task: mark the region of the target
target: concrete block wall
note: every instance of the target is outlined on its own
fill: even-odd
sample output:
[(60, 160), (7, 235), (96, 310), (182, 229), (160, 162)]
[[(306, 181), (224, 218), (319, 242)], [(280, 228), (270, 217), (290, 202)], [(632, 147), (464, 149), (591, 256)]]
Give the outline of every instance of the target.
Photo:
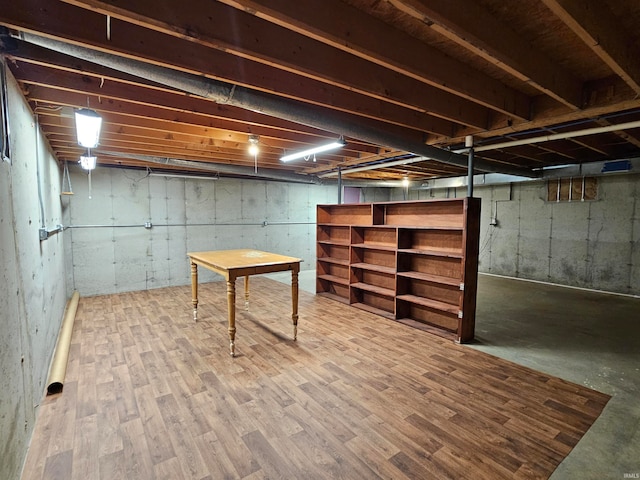
[[(483, 272), (630, 295), (640, 295), (640, 175), (636, 174), (598, 176), (598, 197), (595, 201), (546, 202), (547, 184), (543, 181), (536, 181), (474, 188), (474, 195), (482, 199), (479, 271)], [(409, 190), (407, 200), (466, 196), (466, 187), (434, 190)], [(392, 189), (391, 200), (405, 200), (405, 192), (401, 189)], [(497, 219), (497, 225), (491, 225), (491, 218)]]
[(11, 164), (0, 161), (0, 377), (2, 381), (0, 392), (0, 479), (18, 480), (36, 419), (38, 406), (44, 396), (48, 370), (68, 297), (65, 285), (64, 241), (61, 235), (55, 235), (44, 241), (39, 241), (39, 230), (43, 223), (50, 230), (62, 223), (60, 196), (61, 177), (59, 168), (38, 129), (34, 118), (13, 77), (7, 72), (8, 107), (10, 115)]
[[(336, 203), (338, 187), (282, 183), (262, 180), (221, 178), (217, 181), (149, 176), (143, 171), (99, 167), (92, 172), (90, 193), (87, 174), (74, 164), (70, 169), (74, 195), (64, 198), (66, 226), (71, 226), (63, 233), (69, 245), (70, 269), (70, 284), (84, 296), (122, 292), (190, 283), (190, 270), (186, 252), (222, 249), (253, 248), (303, 258), (302, 269), (315, 269), (315, 225), (316, 205), (320, 203)], [(205, 269), (199, 269), (200, 282), (222, 280), (219, 276)], [(145, 222), (151, 222), (151, 228), (144, 228)]]

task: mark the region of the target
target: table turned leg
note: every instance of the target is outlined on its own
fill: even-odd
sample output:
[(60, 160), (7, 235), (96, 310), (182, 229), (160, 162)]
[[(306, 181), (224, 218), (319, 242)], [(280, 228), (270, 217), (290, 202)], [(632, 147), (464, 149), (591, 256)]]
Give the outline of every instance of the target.
[(244, 279), (245, 300), (245, 310), (249, 311), (249, 277), (247, 274)]
[(297, 338), (297, 334), (298, 312), (298, 270), (293, 268), (292, 273), (292, 281), (291, 285), (292, 291), (292, 311), (293, 331), (293, 335), (295, 341)]
[(198, 294), (198, 279), (197, 264), (191, 262), (191, 279), (192, 295), (193, 315), (194, 321), (198, 322), (197, 321), (197, 316)]
[(231, 356), (235, 356), (235, 334), (236, 330), (235, 325), (235, 279), (231, 279), (227, 281), (227, 290), (228, 312), (228, 329), (230, 341), (230, 350)]

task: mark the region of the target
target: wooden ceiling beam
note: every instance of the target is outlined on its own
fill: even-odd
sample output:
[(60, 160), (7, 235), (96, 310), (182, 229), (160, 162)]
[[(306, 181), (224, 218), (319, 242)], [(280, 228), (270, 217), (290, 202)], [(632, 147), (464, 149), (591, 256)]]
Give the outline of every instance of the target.
[[(202, 154), (210, 154), (227, 155), (231, 158), (253, 158), (248, 152), (248, 148), (235, 144), (229, 145), (219, 142), (175, 141), (177, 140), (148, 137), (141, 137), (123, 134), (103, 129), (100, 138), (101, 145), (108, 145), (111, 149), (117, 144), (123, 144), (133, 146), (138, 145), (149, 150), (174, 149), (182, 149), (187, 152)], [(66, 142), (72, 144), (76, 143), (75, 129), (61, 129), (57, 127), (47, 127), (46, 136), (51, 142), (55, 141), (59, 143)], [(273, 149), (262, 148), (259, 155), (260, 160), (277, 164), (281, 155), (281, 150), (274, 151)]]
[[(365, 162), (401, 154), (403, 142), (419, 151), (418, 143), (458, 151), (468, 133), (488, 145), (513, 134), (521, 139), (541, 129), (552, 133), (583, 129), (589, 125), (631, 121), (640, 117), (640, 97), (632, 57), (638, 48), (633, 27), (640, 14), (632, 0), (601, 6), (579, 0), (545, 0), (546, 4), (514, 3), (508, 10), (495, 0), (479, 2), (493, 16), (494, 25), (475, 13), (478, 2), (467, 0), (446, 3), (442, 0), (312, 0), (296, 3), (283, 0), (194, 0), (183, 5), (147, 0), (69, 0), (78, 4), (116, 7), (144, 12), (143, 22), (111, 16), (111, 38), (107, 39), (107, 21), (104, 13), (54, 0), (18, 0), (0, 8), (0, 23), (23, 32), (29, 40), (29, 32), (131, 59), (167, 68), (187, 80), (185, 73), (213, 80), (210, 85), (236, 85), (236, 96), (249, 91), (267, 105), (274, 94), (293, 111), (298, 106), (310, 117), (290, 115), (283, 109), (272, 109), (292, 121), (285, 121), (227, 105), (219, 95), (218, 103), (189, 95), (160, 84), (122, 72), (80, 60), (13, 38), (2, 37), (2, 52), (58, 158), (76, 158), (84, 150), (75, 145), (72, 109), (90, 104), (104, 116), (102, 145), (112, 151), (152, 152), (160, 158), (189, 155), (196, 159), (219, 158), (232, 164), (252, 165), (247, 152), (248, 135), (260, 135), (263, 164), (312, 175), (322, 170), (355, 167)], [(477, 153), (477, 160), (495, 166), (541, 166), (637, 156), (640, 146), (640, 129)], [(339, 135), (338, 123), (348, 132), (389, 132), (395, 149), (347, 138), (348, 146), (314, 164), (279, 165), (279, 151), (299, 149)], [(481, 108), (469, 114), (485, 127), (472, 126), (425, 113), (420, 108), (433, 101), (446, 103), (441, 95), (404, 106), (431, 89), (435, 89)], [(361, 173), (366, 176), (398, 179), (400, 174), (446, 176), (465, 168), (423, 162)], [(525, 92), (527, 114), (509, 115), (518, 103), (501, 89), (486, 90), (488, 83), (465, 84), (465, 62), (474, 66), (472, 73), (493, 76), (494, 84)], [(551, 76), (559, 72), (555, 63), (564, 65), (580, 80), (574, 89), (562, 70), (557, 84), (542, 76), (529, 81), (527, 75), (546, 65)], [(417, 21), (393, 7), (398, 4), (431, 7), (437, 14)], [(522, 40), (513, 48), (510, 34), (522, 27), (522, 38), (531, 43), (522, 55)], [(469, 46), (462, 48), (450, 40), (467, 31)], [(117, 165), (145, 165), (143, 158), (121, 158)], [(227, 49), (234, 28), (241, 41), (234, 50)], [(525, 75), (511, 77), (504, 71), (524, 65)], [(586, 47), (599, 40), (600, 58)], [(526, 23), (550, 26), (537, 34)], [(446, 105), (456, 117), (463, 103)], [(324, 125), (322, 130), (301, 125), (296, 121)], [(228, 12), (227, 17), (207, 18), (213, 12)], [(581, 103), (566, 101), (577, 90)], [(547, 80), (551, 94), (535, 84)], [(473, 52), (488, 46), (486, 58)], [(517, 59), (505, 68), (499, 61)], [(309, 52), (318, 56), (312, 68)], [(405, 87), (419, 85), (421, 89), (415, 92)], [(259, 99), (251, 105), (260, 112)], [(219, 37), (211, 26), (223, 29)], [(548, 4), (563, 10), (557, 14)], [(379, 78), (370, 73), (385, 71)], [(505, 50), (497, 55), (491, 48)], [(537, 86), (540, 96), (529, 85)]]
[(608, 146), (602, 144), (598, 139), (589, 137), (577, 137), (569, 140), (573, 143), (581, 147), (588, 149), (601, 155), (605, 156), (609, 158), (614, 158), (615, 154), (614, 150)]
[(287, 132), (295, 132), (292, 127), (287, 128), (284, 124), (275, 127), (267, 124), (267, 120), (259, 118), (260, 114), (252, 115), (251, 122), (243, 115), (238, 119), (228, 114), (227, 118), (209, 113), (193, 111), (184, 108), (174, 107), (166, 104), (161, 106), (151, 103), (142, 103), (134, 97), (129, 97), (122, 92), (115, 96), (102, 95), (98, 93), (89, 92), (90, 88), (84, 90), (76, 90), (69, 88), (55, 87), (25, 80), (20, 81), (26, 86), (28, 99), (46, 104), (61, 105), (73, 108), (80, 108), (88, 103), (90, 107), (102, 113), (108, 114), (106, 120), (110, 121), (109, 112), (122, 113), (137, 118), (128, 120), (127, 124), (157, 119), (173, 123), (181, 123), (205, 126), (209, 128), (226, 130), (246, 133), (246, 136), (254, 134), (276, 138), (285, 138), (301, 140), (306, 138), (311, 143), (335, 138), (335, 135), (327, 134), (322, 135), (302, 134), (286, 135)]
[(598, 2), (582, 0), (543, 0), (544, 4), (557, 16), (597, 55), (640, 96), (640, 49), (636, 43), (630, 42), (619, 20), (614, 15), (605, 1)]
[[(355, 167), (359, 165), (375, 161), (389, 159), (399, 155), (407, 154), (405, 153), (407, 152), (393, 151), (382, 154), (365, 155), (357, 158), (343, 159), (343, 161), (337, 162), (331, 165), (332, 168), (343, 167)], [(305, 169), (305, 173), (314, 174), (321, 172), (326, 171), (326, 166), (319, 167), (313, 166)]]
[[(143, 128), (133, 125), (119, 125), (112, 123), (104, 123), (101, 132), (101, 139), (121, 138), (134, 143), (155, 144), (163, 144), (170, 141), (175, 145), (200, 145), (204, 148), (219, 148), (232, 150), (248, 151), (249, 143), (246, 135), (238, 135), (231, 132), (210, 130), (210, 135), (194, 135), (172, 131)], [(49, 118), (56, 118), (45, 115), (39, 115), (40, 125), (46, 130), (46, 134), (50, 139), (52, 135), (71, 137), (75, 140), (76, 131), (73, 120), (69, 119), (63, 124), (50, 122)], [(279, 159), (285, 150), (293, 150), (299, 148), (297, 144), (280, 142), (271, 138), (260, 137), (259, 149), (261, 155), (269, 155)], [(358, 151), (353, 151), (350, 144), (341, 150), (341, 154), (347, 156), (358, 155)]]
[[(109, 129), (124, 135), (134, 134), (144, 137), (155, 137), (172, 139), (185, 137), (199, 139), (213, 140), (217, 142), (242, 144), (243, 149), (247, 143), (248, 136), (233, 129), (233, 122), (224, 122), (224, 128), (215, 128), (188, 123), (177, 123), (172, 120), (134, 116), (124, 112), (127, 105), (123, 104), (111, 110), (107, 104), (100, 112), (109, 120), (104, 123), (103, 130)], [(285, 150), (300, 148), (301, 145), (299, 135), (275, 131), (276, 136), (269, 136), (275, 132), (265, 128), (264, 135), (259, 135), (261, 144), (268, 146), (268, 148)], [(66, 118), (61, 116), (55, 110), (39, 106), (36, 110), (42, 126), (46, 128), (52, 127), (75, 128), (72, 117)], [(350, 155), (358, 155), (363, 153), (375, 151), (377, 147), (350, 141), (346, 148), (342, 150)], [(57, 92), (52, 92), (55, 97), (48, 97), (47, 104), (54, 100), (61, 102), (67, 97)], [(318, 137), (311, 137), (308, 142), (318, 142)], [(43, 97), (47, 93), (38, 93), (38, 97)], [(243, 124), (238, 126), (243, 129)], [(65, 102), (58, 105), (66, 105)]]
[[(291, 73), (279, 71), (271, 67), (243, 60), (239, 61), (231, 55), (202, 46), (175, 39), (174, 43), (181, 43), (183, 48), (179, 50), (173, 45), (160, 53), (156, 50), (143, 52), (146, 58), (160, 64), (158, 54), (164, 55), (162, 66), (177, 68), (188, 73), (205, 74), (211, 78), (257, 89), (269, 93), (285, 94), (282, 90), (286, 90), (287, 98), (305, 102), (343, 112), (439, 135), (449, 137), (453, 135), (456, 127), (454, 123), (437, 117), (334, 87), (313, 80), (296, 77)], [(133, 76), (24, 42), (18, 42), (18, 48), (11, 52), (9, 57), (20, 61), (49, 66), (54, 65), (59, 69), (82, 73), (86, 75), (140, 85), (141, 84), (162, 90), (171, 91), (167, 87)], [(165, 35), (132, 25), (122, 24), (130, 32), (121, 32), (120, 37), (127, 35), (140, 39), (141, 48), (159, 43), (158, 36), (166, 40)], [(191, 55), (185, 58), (181, 51), (188, 48)], [(217, 66), (214, 73), (211, 65)], [(247, 79), (251, 79), (251, 84), (247, 84)]]
[[(615, 155), (614, 150), (603, 145), (597, 138), (586, 136), (582, 136), (569, 139), (572, 143), (579, 146), (593, 151), (611, 158)], [(564, 131), (569, 131), (573, 129), (568, 127), (554, 129), (550, 128), (543, 129), (550, 134), (562, 133)], [(581, 128), (589, 128), (587, 125)]]
[[(163, 119), (170, 122), (183, 123), (219, 128), (230, 121), (220, 118), (213, 118), (204, 114), (185, 111), (179, 109), (161, 108), (120, 99), (111, 99), (107, 100), (105, 96), (91, 95), (90, 107), (108, 115), (109, 112), (124, 113), (136, 117), (148, 119)], [(77, 107), (87, 105), (87, 93), (49, 88), (39, 85), (30, 85), (28, 91), (28, 98), (35, 101)], [(253, 122), (244, 124), (231, 123), (240, 131), (249, 134), (265, 135), (277, 137), (279, 136), (275, 129), (269, 128), (267, 124)], [(403, 136), (409, 142), (422, 142), (423, 136), (418, 132), (387, 125), (386, 130)], [(352, 148), (356, 150), (370, 151), (372, 147), (354, 140)], [(335, 139), (335, 135), (326, 132), (324, 136), (318, 135), (310, 144), (317, 144), (319, 139)], [(374, 121), (364, 119), (353, 119), (349, 121), (357, 121), (362, 125), (369, 124)], [(254, 113), (238, 109), (247, 115)], [(234, 126), (230, 125), (226, 129), (232, 130)], [(381, 128), (378, 124), (371, 128)]]
[[(223, 121), (215, 126), (198, 121), (198, 117), (192, 117), (193, 123), (177, 123), (171, 119), (147, 118), (133, 115), (125, 108), (110, 109), (108, 105), (101, 105), (100, 112), (105, 114), (108, 118), (108, 122), (104, 122), (103, 129), (111, 127), (124, 134), (131, 129), (135, 131), (146, 132), (146, 135), (160, 135), (170, 138), (176, 135), (184, 135), (196, 138), (212, 138), (222, 141), (235, 141), (240, 142), (241, 138), (247, 139), (248, 135), (238, 130), (247, 128), (243, 123), (228, 121)], [(62, 92), (56, 91), (47, 92), (44, 87), (31, 87), (30, 92), (35, 102), (39, 104), (36, 109), (42, 125), (53, 125), (74, 127), (71, 115), (67, 120), (54, 110), (56, 105), (67, 106), (79, 96), (69, 97)], [(261, 139), (282, 138), (287, 137), (287, 133), (272, 129), (263, 131), (264, 135), (260, 135)], [(300, 144), (295, 142), (297, 135), (293, 135), (287, 139), (291, 145)], [(319, 137), (310, 137), (308, 141), (317, 141)], [(278, 137), (272, 137), (267, 134), (278, 134)]]
[[(159, 141), (144, 143), (117, 135), (101, 134), (101, 145), (91, 152), (103, 159), (103, 152), (119, 152), (141, 154), (160, 157), (178, 158), (208, 162), (213, 161), (234, 165), (254, 165), (254, 157), (245, 150), (229, 148), (207, 148), (207, 146), (178, 144), (171, 142), (163, 142)], [(291, 170), (291, 165), (285, 165), (279, 161), (280, 155), (269, 155), (261, 152), (256, 159), (258, 165), (263, 168), (267, 167), (275, 169)], [(65, 138), (52, 133), (47, 135), (51, 145), (59, 151), (65, 148), (71, 149), (75, 144), (75, 136)], [(318, 163), (330, 161), (328, 158), (318, 159)]]
[(582, 108), (582, 82), (576, 77), (535, 48), (507, 25), (502, 24), (494, 15), (486, 10), (475, 0), (458, 0), (454, 2), (447, 0), (387, 0), (400, 10), (422, 21), (441, 34), (521, 80), (533, 85), (543, 93), (573, 109)]
[(404, 173), (409, 174), (409, 177), (423, 177), (423, 171), (426, 169), (431, 175), (446, 176), (450, 176), (454, 174), (460, 175), (464, 175), (466, 172), (461, 168), (443, 164), (438, 162), (428, 162), (430, 163), (422, 162), (424, 163), (407, 165), (408, 168), (402, 169), (401, 172)]
[[(638, 136), (630, 134), (629, 132), (624, 130), (616, 131), (610, 133), (618, 136), (626, 142), (630, 143), (640, 148), (640, 139)], [(610, 126), (614, 124), (606, 119), (599, 119), (595, 122), (601, 126)]]
[[(95, 0), (66, 0), (71, 4), (167, 35), (235, 55), (240, 58), (264, 64), (380, 100), (439, 117), (454, 122), (483, 129), (487, 127), (489, 112), (487, 108), (414, 79), (382, 67), (223, 4), (206, 0), (192, 0), (187, 4), (177, 4), (172, 8), (159, 8), (156, 0), (137, 0), (122, 7), (116, 5), (116, 0), (101, 1)], [(155, 46), (163, 53), (164, 45), (175, 40), (167, 40)], [(111, 28), (112, 39), (118, 34)], [(126, 33), (125, 39), (135, 38)]]
[[(171, 152), (174, 156), (187, 155), (205, 158), (213, 156), (239, 162), (253, 161), (253, 156), (248, 153), (247, 147), (234, 144), (228, 145), (217, 142), (197, 142), (178, 141), (171, 139), (140, 137), (124, 135), (119, 132), (115, 133), (111, 130), (101, 131), (100, 142), (98, 149), (122, 151), (123, 148), (146, 150), (151, 155), (163, 156), (161, 152)], [(76, 146), (76, 140), (75, 129), (47, 126), (46, 135), (52, 145), (60, 146), (67, 145), (71, 147)], [(270, 148), (262, 146), (257, 160), (264, 166), (268, 165), (279, 168), (289, 168), (279, 161), (283, 150)], [(315, 164), (327, 165), (342, 157), (338, 154), (327, 153), (317, 157)], [(300, 166), (306, 166), (306, 163), (301, 163)]]
[(577, 163), (579, 159), (574, 150), (571, 142), (559, 141), (551, 141), (547, 142), (533, 144), (527, 147), (544, 152), (542, 156), (548, 154), (565, 158)]
[(512, 148), (507, 150), (502, 150), (486, 151), (479, 155), (479, 157), (496, 164), (500, 164), (508, 166), (515, 166), (523, 168), (538, 168), (543, 165), (540, 159), (525, 152), (519, 152), (517, 155), (513, 154)]
[[(334, 138), (334, 135), (311, 128), (301, 127), (297, 124), (258, 113), (224, 105), (220, 105), (210, 100), (195, 97), (176, 91), (154, 89), (139, 85), (85, 75), (68, 71), (57, 71), (38, 65), (21, 63), (13, 68), (18, 75), (19, 81), (25, 84), (58, 89), (87, 95), (87, 97), (97, 98), (99, 103), (103, 103), (115, 100), (122, 100), (138, 105), (181, 112), (195, 113), (222, 119), (227, 118), (235, 118), (251, 125), (277, 127), (292, 131), (297, 130), (302, 132), (321, 133), (324, 139)], [(249, 133), (254, 133), (252, 129)]]
[[(217, 151), (205, 152), (180, 148), (172, 148), (152, 146), (148, 146), (121, 141), (117, 141), (107, 146), (99, 146), (91, 152), (101, 159), (110, 156), (100, 152), (109, 152), (116, 151), (123, 154), (130, 154), (174, 158), (211, 163), (211, 162), (231, 165), (248, 166), (254, 166), (254, 159), (250, 156), (244, 156)], [(62, 156), (61, 160), (77, 160), (79, 156), (86, 151), (83, 149), (74, 149), (72, 143), (67, 142), (56, 139), (52, 139), (50, 143), (52, 147), (61, 150), (66, 148), (69, 154), (68, 156)], [(280, 162), (270, 162), (258, 156), (258, 165), (267, 168), (279, 169), (284, 171), (291, 170), (290, 165), (285, 165)]]
[(596, 120), (620, 112), (636, 110), (640, 112), (640, 97), (624, 82), (618, 76), (612, 76), (597, 82), (588, 83), (585, 90), (585, 105), (583, 109), (577, 110), (570, 109), (545, 96), (537, 99), (532, 120), (525, 122), (514, 122), (510, 124), (495, 123), (487, 132), (475, 132), (463, 129), (458, 132), (459, 136), (446, 142), (449, 145), (464, 141), (465, 135), (473, 135), (479, 138), (501, 137), (512, 133), (541, 128), (556, 128), (560, 125), (588, 119)]
[(402, 74), (516, 118), (528, 119), (530, 112), (530, 99), (522, 93), (450, 57), (404, 32), (393, 27), (339, 0), (306, 0), (302, 2), (293, 2), (289, 0), (222, 0), (222, 2), (303, 35)]

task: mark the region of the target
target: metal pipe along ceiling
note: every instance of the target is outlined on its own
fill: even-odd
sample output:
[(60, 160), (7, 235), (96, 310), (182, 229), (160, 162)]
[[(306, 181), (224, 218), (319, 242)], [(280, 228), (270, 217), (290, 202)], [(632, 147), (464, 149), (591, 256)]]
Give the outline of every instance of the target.
[[(382, 129), (362, 126), (339, 115), (318, 115), (318, 109), (299, 101), (284, 98), (195, 75), (79, 46), (24, 32), (20, 37), (26, 41), (62, 53), (143, 78), (223, 104), (227, 104), (331, 132), (374, 144), (409, 152), (463, 168), (467, 168), (467, 158), (463, 155), (390, 134)], [(488, 172), (498, 172), (519, 175), (536, 176), (531, 170), (505, 166), (496, 166), (484, 161), (476, 160), (476, 170)]]

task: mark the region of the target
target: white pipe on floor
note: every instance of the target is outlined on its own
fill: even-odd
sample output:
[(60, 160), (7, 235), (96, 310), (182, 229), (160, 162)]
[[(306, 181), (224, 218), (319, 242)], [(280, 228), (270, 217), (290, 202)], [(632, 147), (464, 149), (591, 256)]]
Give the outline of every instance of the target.
[(64, 383), (74, 322), (79, 301), (79, 292), (75, 291), (67, 304), (57, 341), (48, 377), (47, 386), (47, 395), (59, 393), (62, 391)]

